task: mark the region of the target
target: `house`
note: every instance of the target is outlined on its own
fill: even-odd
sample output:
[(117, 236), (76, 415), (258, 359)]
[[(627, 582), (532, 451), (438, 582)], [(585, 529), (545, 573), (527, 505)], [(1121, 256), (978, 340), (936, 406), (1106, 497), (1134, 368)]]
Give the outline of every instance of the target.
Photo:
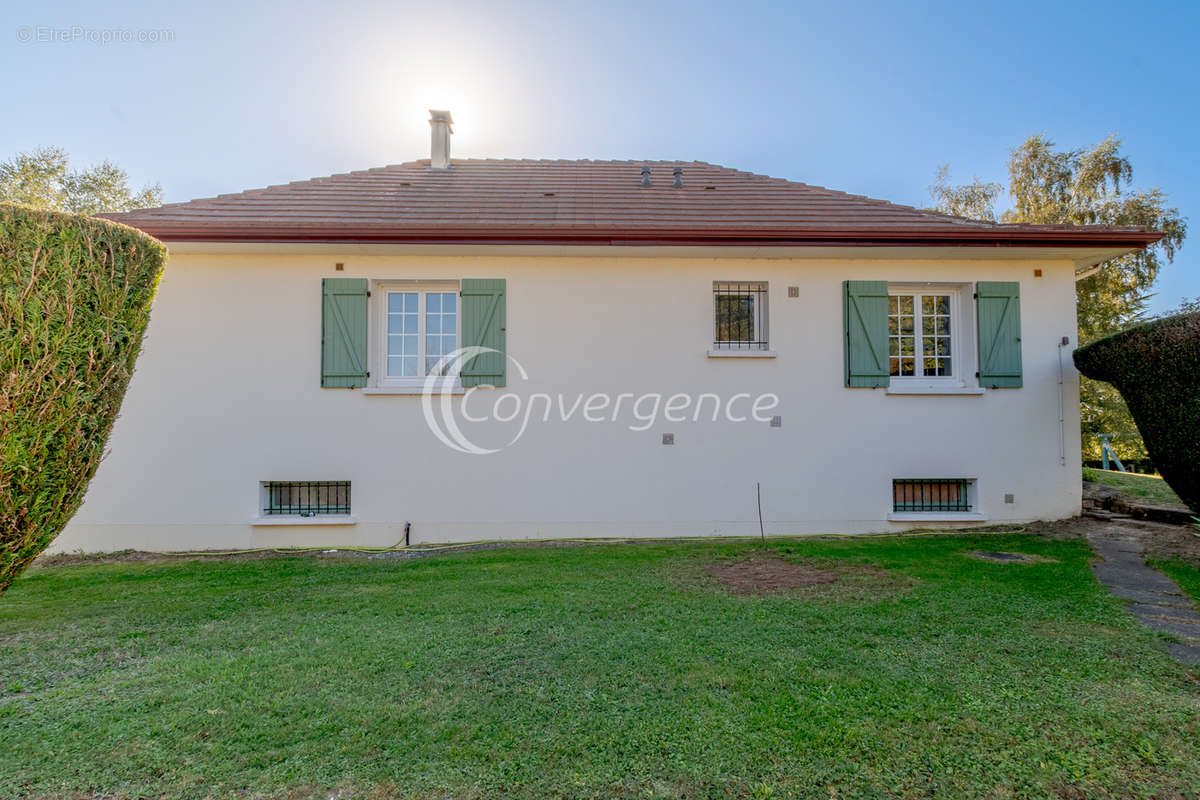
[(110, 216), (166, 241), (170, 254), (139, 363), (104, 460), (81, 508), (53, 549), (218, 549), (276, 545), (369, 546), (495, 539), (758, 535), (758, 493), (767, 534), (889, 531), (933, 525), (967, 526), (1070, 517), (1081, 510), (1078, 378), (1069, 358), (1075, 343), (1075, 281), (1102, 261), (1154, 242), (1158, 235), (1135, 228), (1005, 225), (962, 219), (705, 163), (450, 159), (451, 115), (434, 111), (430, 159)]

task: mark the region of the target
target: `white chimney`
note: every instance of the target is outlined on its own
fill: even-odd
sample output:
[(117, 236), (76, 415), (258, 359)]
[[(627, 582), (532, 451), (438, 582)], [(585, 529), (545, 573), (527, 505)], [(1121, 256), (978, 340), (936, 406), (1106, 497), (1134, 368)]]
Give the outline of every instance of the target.
[(450, 137), (453, 132), (452, 126), (453, 122), (450, 112), (446, 110), (436, 110), (430, 109), (431, 141), (431, 169), (450, 169)]

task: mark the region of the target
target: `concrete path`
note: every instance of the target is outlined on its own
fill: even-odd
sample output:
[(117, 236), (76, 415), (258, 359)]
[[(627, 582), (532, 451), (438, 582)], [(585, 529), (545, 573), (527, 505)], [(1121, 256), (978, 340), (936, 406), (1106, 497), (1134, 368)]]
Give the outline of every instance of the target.
[(1134, 537), (1121, 536), (1121, 525), (1108, 525), (1100, 528), (1087, 536), (1092, 547), (1104, 560), (1093, 564), (1092, 569), (1098, 580), (1116, 596), (1125, 600), (1130, 611), (1149, 628), (1178, 636), (1183, 641), (1168, 643), (1167, 647), (1172, 656), (1185, 664), (1200, 664), (1200, 617), (1191, 601), (1172, 579), (1145, 564), (1144, 545)]

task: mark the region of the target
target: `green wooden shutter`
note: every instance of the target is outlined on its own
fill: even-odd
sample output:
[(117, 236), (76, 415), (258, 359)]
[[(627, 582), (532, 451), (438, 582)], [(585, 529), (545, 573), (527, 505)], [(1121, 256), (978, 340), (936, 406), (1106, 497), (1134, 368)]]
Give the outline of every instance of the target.
[(889, 383), (888, 336), (888, 285), (886, 281), (847, 281), (843, 285), (844, 305), (845, 385), (849, 387), (887, 387)]
[(980, 385), (992, 388), (1016, 388), (1022, 386), (1022, 367), (1019, 282), (977, 282), (976, 293)]
[(352, 278), (324, 278), (322, 288), (321, 386), (328, 388), (352, 388), (365, 386), (367, 379), (367, 307), (368, 291), (366, 279)]
[(489, 348), (497, 352), (485, 353), (464, 361), (460, 372), (461, 382), (464, 387), (484, 385), (505, 386), (506, 372), (506, 279), (464, 279), (461, 283), (462, 312), (462, 347), (475, 346)]

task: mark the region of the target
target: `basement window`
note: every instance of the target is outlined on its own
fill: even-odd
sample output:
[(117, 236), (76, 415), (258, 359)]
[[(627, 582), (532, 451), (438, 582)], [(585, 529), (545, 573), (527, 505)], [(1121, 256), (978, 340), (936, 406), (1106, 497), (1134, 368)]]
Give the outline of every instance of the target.
[(262, 513), (263, 517), (284, 516), (314, 517), (328, 515), (349, 515), (351, 510), (350, 499), (351, 482), (347, 481), (291, 481), (287, 482), (263, 482), (262, 487)]
[(971, 498), (973, 479), (909, 479), (893, 479), (893, 512), (972, 512)]

